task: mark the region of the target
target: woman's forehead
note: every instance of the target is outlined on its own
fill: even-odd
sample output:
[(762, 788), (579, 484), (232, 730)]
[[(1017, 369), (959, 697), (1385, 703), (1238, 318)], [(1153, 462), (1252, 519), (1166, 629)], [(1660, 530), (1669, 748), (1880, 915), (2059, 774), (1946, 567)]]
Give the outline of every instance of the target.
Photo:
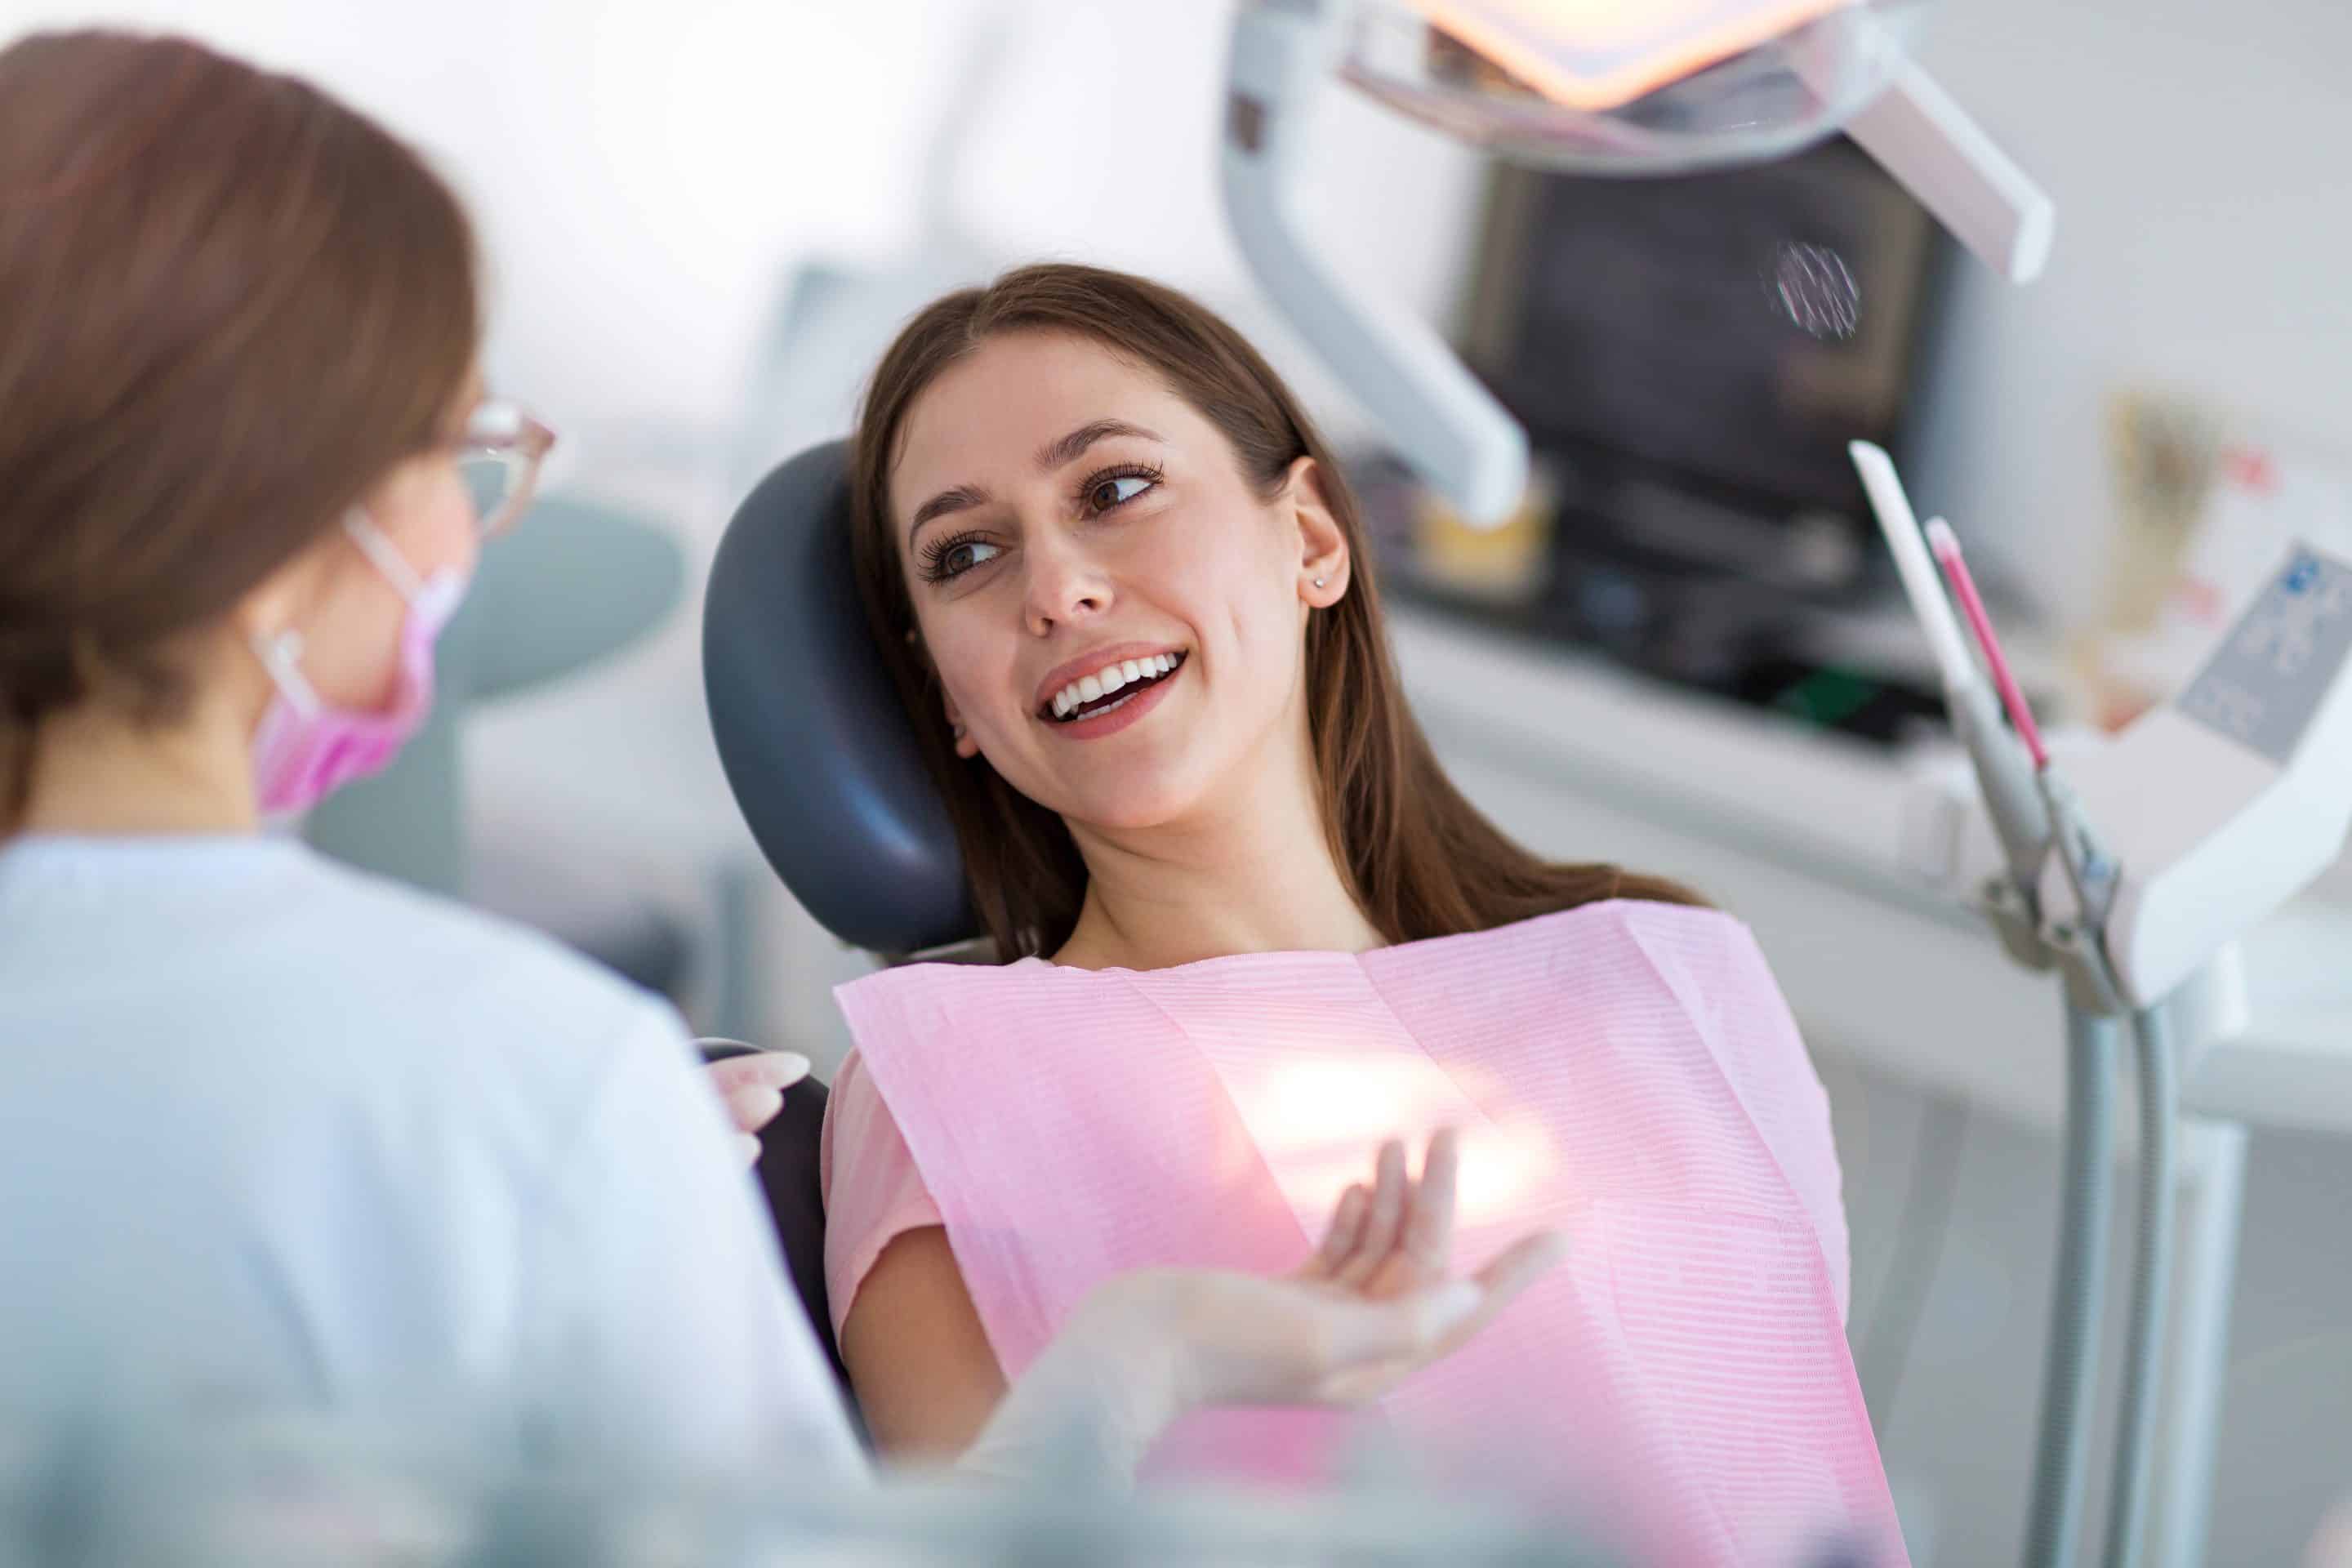
[(1172, 439), (1195, 433), (1202, 422), (1159, 375), (1091, 340), (1064, 334), (1024, 333), (994, 337), (943, 372), (918, 396), (908, 411), (892, 481), (894, 506), (906, 504), (916, 489), (1010, 482), (1035, 472), (1037, 452), (1072, 430), (1099, 420), (1118, 419), (1143, 426)]

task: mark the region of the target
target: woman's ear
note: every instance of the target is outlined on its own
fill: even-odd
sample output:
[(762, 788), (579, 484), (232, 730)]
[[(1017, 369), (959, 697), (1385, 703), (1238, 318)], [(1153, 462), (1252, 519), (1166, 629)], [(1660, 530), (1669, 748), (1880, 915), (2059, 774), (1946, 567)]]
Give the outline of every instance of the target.
[(348, 547), (339, 531), (316, 542), (256, 585), (229, 611), (228, 625), (247, 643), (270, 640), (306, 623), (327, 595), (332, 574), (339, 564), (338, 553)]
[[(970, 736), (955, 702), (933, 668), (929, 671), (932, 679), (939, 684), (946, 722), (951, 732), (953, 749), (959, 757), (968, 761), (978, 755), (978, 745)], [(930, 661), (918, 631), (910, 626), (904, 635), (906, 642), (919, 662), (928, 667)]]
[(970, 760), (977, 756), (979, 750), (976, 741), (970, 735), (953, 699), (942, 692), (946, 721), (950, 728), (954, 751), (960, 758)]
[(1291, 465), (1285, 492), (1298, 532), (1300, 557), (1298, 581), (1300, 599), (1313, 608), (1328, 608), (1345, 595), (1352, 564), (1347, 534), (1330, 503), (1328, 477), (1313, 457), (1301, 457)]

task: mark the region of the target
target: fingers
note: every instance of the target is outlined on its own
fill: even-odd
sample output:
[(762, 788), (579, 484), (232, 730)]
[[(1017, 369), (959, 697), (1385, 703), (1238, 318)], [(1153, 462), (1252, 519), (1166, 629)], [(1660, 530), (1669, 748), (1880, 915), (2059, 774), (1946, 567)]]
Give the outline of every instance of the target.
[(1381, 1267), (1396, 1246), (1410, 1194), (1402, 1142), (1391, 1138), (1381, 1145), (1376, 1162), (1376, 1176), (1362, 1231), (1351, 1254), (1332, 1271), (1334, 1281), (1353, 1288), (1361, 1287)]
[(782, 1110), (783, 1097), (778, 1089), (763, 1085), (754, 1085), (736, 1089), (727, 1092), (724, 1098), (730, 1120), (739, 1132), (756, 1135)]
[(1360, 1242), (1370, 1205), (1370, 1194), (1361, 1184), (1351, 1184), (1341, 1196), (1319, 1249), (1307, 1272), (1318, 1278), (1330, 1278), (1353, 1255)]
[(1472, 1276), (1481, 1293), (1480, 1304), (1449, 1331), (1439, 1350), (1449, 1351), (1477, 1333), (1517, 1298), (1568, 1257), (1570, 1244), (1563, 1232), (1547, 1229), (1521, 1237)]
[(759, 1051), (718, 1061), (707, 1069), (723, 1095), (746, 1086), (761, 1086), (781, 1092), (809, 1076), (812, 1065), (807, 1058), (796, 1053), (779, 1051)]
[(719, 1061), (707, 1069), (725, 1105), (731, 1123), (740, 1133), (757, 1134), (782, 1110), (784, 1089), (806, 1077), (811, 1068), (807, 1058), (793, 1053), (762, 1052)]
[(1411, 1265), (1428, 1278), (1443, 1278), (1451, 1255), (1459, 1168), (1459, 1141), (1452, 1129), (1443, 1129), (1432, 1137), (1425, 1154), (1421, 1180), (1412, 1190), (1402, 1234), (1402, 1248)]
[(761, 1142), (757, 1136), (745, 1132), (736, 1132), (732, 1137), (740, 1163), (747, 1167), (756, 1165), (762, 1152)]
[(1475, 1273), (1475, 1278), (1491, 1302), (1508, 1301), (1567, 1258), (1570, 1246), (1565, 1232), (1545, 1229), (1522, 1237)]
[(1333, 1302), (1328, 1368), (1318, 1396), (1334, 1403), (1358, 1403), (1381, 1394), (1416, 1369), (1449, 1353), (1473, 1337), (1523, 1292), (1567, 1257), (1570, 1246), (1563, 1233), (1544, 1230), (1521, 1238), (1472, 1277), (1420, 1289), (1385, 1301), (1347, 1300)]

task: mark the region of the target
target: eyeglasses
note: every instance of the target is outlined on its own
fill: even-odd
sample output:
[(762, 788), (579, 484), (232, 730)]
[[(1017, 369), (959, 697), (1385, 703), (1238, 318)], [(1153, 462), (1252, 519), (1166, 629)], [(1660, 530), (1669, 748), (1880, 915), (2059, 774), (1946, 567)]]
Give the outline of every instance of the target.
[(478, 535), (486, 541), (508, 530), (530, 506), (543, 459), (556, 442), (556, 433), (515, 404), (488, 399), (477, 407), (458, 442), (458, 468), (474, 508)]

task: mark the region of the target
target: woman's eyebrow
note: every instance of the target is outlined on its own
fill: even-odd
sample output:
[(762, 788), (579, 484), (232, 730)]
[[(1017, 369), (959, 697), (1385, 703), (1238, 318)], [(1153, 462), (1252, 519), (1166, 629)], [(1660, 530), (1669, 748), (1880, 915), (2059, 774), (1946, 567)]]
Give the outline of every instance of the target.
[(908, 529), (908, 537), (910, 542), (922, 527), (940, 517), (986, 504), (989, 499), (985, 490), (967, 483), (939, 493), (924, 502), (915, 511)]
[(1087, 424), (1041, 447), (1036, 454), (1036, 465), (1042, 470), (1050, 471), (1072, 461), (1099, 440), (1118, 437), (1129, 437), (1158, 441), (1162, 438), (1155, 432), (1118, 419), (1101, 419)]

